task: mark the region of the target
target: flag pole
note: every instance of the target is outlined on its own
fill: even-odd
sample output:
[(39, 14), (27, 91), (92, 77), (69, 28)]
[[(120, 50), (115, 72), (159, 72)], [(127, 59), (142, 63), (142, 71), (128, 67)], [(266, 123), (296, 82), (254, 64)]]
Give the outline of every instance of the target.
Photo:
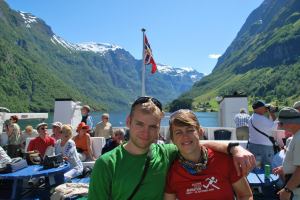
[(143, 45), (142, 60), (142, 85), (141, 92), (141, 96), (145, 96), (145, 40), (144, 42), (145, 38), (145, 33), (146, 29), (142, 28), (141, 30), (143, 34)]

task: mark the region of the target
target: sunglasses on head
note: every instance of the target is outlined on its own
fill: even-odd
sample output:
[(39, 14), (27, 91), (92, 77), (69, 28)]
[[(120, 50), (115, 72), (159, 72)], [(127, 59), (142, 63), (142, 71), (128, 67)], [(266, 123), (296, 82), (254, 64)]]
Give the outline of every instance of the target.
[(131, 107), (132, 108), (133, 108), (137, 105), (145, 103), (149, 101), (150, 100), (158, 107), (161, 112), (162, 110), (162, 105), (160, 101), (153, 97), (146, 96), (142, 96), (135, 100)]

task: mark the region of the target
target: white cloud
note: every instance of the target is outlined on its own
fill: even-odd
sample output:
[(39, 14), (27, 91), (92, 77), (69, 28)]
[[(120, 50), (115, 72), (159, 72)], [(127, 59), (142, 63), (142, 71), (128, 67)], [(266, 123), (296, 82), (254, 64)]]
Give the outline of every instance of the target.
[(222, 55), (220, 54), (209, 54), (208, 57), (212, 59), (217, 59)]

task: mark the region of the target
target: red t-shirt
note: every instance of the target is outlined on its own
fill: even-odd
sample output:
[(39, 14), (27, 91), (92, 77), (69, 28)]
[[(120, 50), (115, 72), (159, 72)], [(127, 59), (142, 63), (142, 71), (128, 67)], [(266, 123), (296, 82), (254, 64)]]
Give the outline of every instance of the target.
[(37, 137), (31, 140), (28, 146), (27, 151), (29, 151), (38, 150), (40, 153), (42, 157), (43, 157), (48, 146), (54, 146), (55, 142), (55, 139), (51, 137), (47, 136), (46, 135), (45, 139), (40, 138), (42, 137)]
[(167, 179), (167, 183), (165, 191), (166, 193), (175, 194), (179, 200), (220, 200), (218, 199), (227, 200), (234, 200), (234, 195), (232, 185), (242, 177), (237, 176), (236, 170), (235, 170), (232, 158), (225, 154), (221, 153), (208, 149), (208, 161), (207, 168), (200, 173), (201, 174), (193, 175), (189, 174), (180, 164), (178, 160), (174, 161), (169, 171)]

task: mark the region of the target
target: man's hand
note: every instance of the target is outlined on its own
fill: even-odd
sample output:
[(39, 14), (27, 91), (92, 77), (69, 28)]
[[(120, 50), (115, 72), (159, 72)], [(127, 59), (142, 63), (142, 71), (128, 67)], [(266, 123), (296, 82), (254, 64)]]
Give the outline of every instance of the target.
[(272, 171), (275, 175), (284, 176), (283, 167), (281, 166), (274, 168)]
[(256, 163), (254, 155), (242, 147), (241, 146), (237, 146), (232, 148), (231, 152), (233, 156), (233, 160), (238, 176), (243, 175), (241, 176), (246, 176), (249, 172), (250, 171), (254, 168)]
[(287, 192), (283, 189), (281, 189), (277, 194), (279, 195), (280, 199), (281, 200), (290, 200), (291, 195), (292, 194)]

